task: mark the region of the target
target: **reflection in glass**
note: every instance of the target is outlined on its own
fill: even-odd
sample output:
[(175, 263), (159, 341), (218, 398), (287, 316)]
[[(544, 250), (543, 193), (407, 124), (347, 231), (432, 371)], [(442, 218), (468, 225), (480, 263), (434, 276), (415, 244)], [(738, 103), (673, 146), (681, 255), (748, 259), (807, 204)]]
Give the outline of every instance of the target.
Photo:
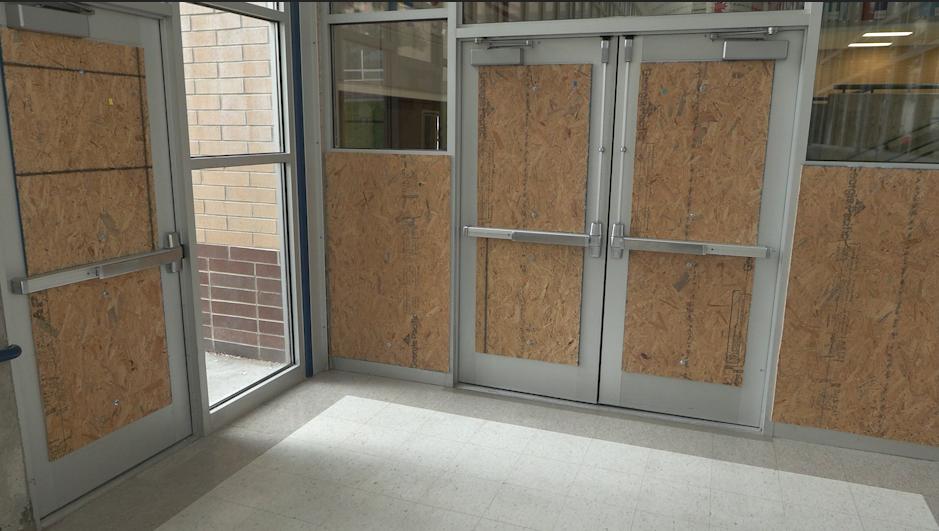
[(483, 23), (552, 20), (599, 18), (622, 16), (646, 16), (763, 11), (797, 10), (803, 8), (803, 2), (463, 2), (463, 23)]
[(399, 22), (332, 26), (332, 37), (334, 100), (334, 131), (336, 147), (374, 149), (416, 149), (439, 150), (446, 149), (446, 21), (441, 20)]
[(825, 3), (817, 66), (807, 159), (814, 160), (939, 163), (939, 3), (931, 2)]
[(445, 7), (445, 2), (421, 2), (400, 1), (396, 2), (330, 2), (330, 13), (337, 14), (402, 10), (419, 9), (438, 8)]

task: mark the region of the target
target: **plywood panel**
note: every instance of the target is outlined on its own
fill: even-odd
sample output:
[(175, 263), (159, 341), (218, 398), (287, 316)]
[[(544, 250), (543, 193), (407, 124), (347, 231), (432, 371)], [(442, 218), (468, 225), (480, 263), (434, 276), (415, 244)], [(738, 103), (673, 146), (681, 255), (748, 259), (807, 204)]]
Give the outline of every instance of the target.
[(171, 402), (160, 270), (155, 268), (108, 280), (87, 282), (53, 289), (31, 296), (32, 324), (40, 380), (50, 459), (57, 459), (163, 407)]
[(691, 256), (633, 251), (630, 255), (628, 279), (629, 301), (626, 313), (623, 365), (623, 371), (737, 386), (742, 386), (752, 281), (753, 259), (712, 256)]
[(10, 122), (16, 127), (13, 149), (17, 175), (22, 175), (95, 169), (142, 168), (148, 165), (148, 150), (142, 114), (146, 103), (141, 93), (141, 80), (137, 76), (93, 73), (4, 64)]
[(633, 207), (630, 231), (633, 236), (743, 244), (756, 244), (773, 78), (773, 61), (644, 63), (641, 69), (633, 195)]
[(450, 157), (435, 155), (385, 155), (333, 152), (326, 156), (326, 217), (330, 355), (437, 371), (449, 371), (450, 229)]
[(2, 47), (5, 66), (16, 65), (28, 65), (54, 69), (134, 75), (138, 75), (138, 49), (134, 47), (116, 45), (88, 39), (17, 30), (0, 27), (0, 43)]
[(153, 214), (150, 209), (150, 192), (152, 188), (147, 170), (114, 170), (22, 176), (18, 178), (21, 222), (25, 236), (25, 248), (30, 274), (39, 274), (59, 269), (152, 250), (154, 246)]
[[(631, 236), (744, 244), (757, 244), (757, 239), (774, 68), (771, 61), (644, 63), (642, 67), (630, 232)], [(623, 367), (625, 371), (736, 386), (743, 384), (753, 265), (752, 259), (630, 253), (628, 278)]]
[[(477, 173), (478, 223), (483, 226), (571, 232), (584, 232), (588, 157), (591, 65), (485, 66), (479, 68), (479, 109)], [(583, 250), (482, 240), (478, 241), (476, 351), (567, 364), (578, 363)]]
[(939, 247), (935, 235), (939, 227), (939, 172), (893, 169), (821, 167), (805, 167), (803, 174), (775, 399), (774, 420), (780, 422), (939, 446), (939, 359), (935, 347), (939, 342), (939, 261)]
[[(3, 66), (19, 206), (28, 273), (32, 275), (154, 249), (157, 235), (142, 49), (67, 37), (2, 29)], [(55, 460), (171, 403), (160, 272), (155, 268), (139, 273), (58, 288), (31, 295), (33, 335), (45, 415), (49, 458)]]

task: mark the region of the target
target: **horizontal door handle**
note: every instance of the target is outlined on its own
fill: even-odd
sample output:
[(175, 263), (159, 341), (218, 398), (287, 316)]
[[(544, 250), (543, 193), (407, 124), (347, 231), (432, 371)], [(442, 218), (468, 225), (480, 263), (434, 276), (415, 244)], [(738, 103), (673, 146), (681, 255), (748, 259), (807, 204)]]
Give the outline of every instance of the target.
[(771, 254), (771, 249), (764, 246), (756, 246), (695, 241), (659, 239), (634, 237), (611, 237), (611, 247), (629, 250), (698, 255), (734, 256), (741, 257), (768, 258)]
[(463, 226), (463, 233), (466, 237), (509, 240), (518, 242), (583, 247), (588, 247), (591, 238), (588, 234), (510, 229), (469, 226)]
[(0, 350), (0, 362), (10, 361), (17, 358), (22, 354), (22, 350), (20, 346), (14, 344), (6, 347)]
[(178, 271), (179, 264), (184, 256), (183, 246), (179, 243), (177, 234), (173, 233), (167, 236), (167, 247), (159, 250), (141, 253), (76, 267), (60, 270), (25, 278), (18, 278), (11, 281), (11, 289), (14, 293), (23, 295), (95, 279), (106, 279), (154, 267), (166, 265), (172, 273)]

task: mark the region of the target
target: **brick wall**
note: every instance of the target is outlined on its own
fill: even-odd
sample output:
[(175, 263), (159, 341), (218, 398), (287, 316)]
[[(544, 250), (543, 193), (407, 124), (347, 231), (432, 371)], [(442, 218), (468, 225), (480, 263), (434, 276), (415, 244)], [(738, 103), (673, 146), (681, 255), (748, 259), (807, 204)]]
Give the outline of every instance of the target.
[[(197, 170), (192, 173), (194, 205), (198, 248), (196, 253), (201, 281), (203, 332), (207, 351), (277, 362), (286, 362), (284, 315), (282, 296), (281, 168), (278, 164)], [(274, 96), (274, 27), (268, 22), (181, 2), (180, 8), (191, 156), (236, 155), (280, 151)]]
[(277, 362), (286, 362), (284, 316), (282, 290), (282, 256), (278, 251), (215, 245), (199, 245), (196, 252), (200, 277), (203, 334), (207, 351)]
[[(274, 31), (271, 23), (187, 3), (180, 3), (182, 37), (191, 155), (196, 156), (229, 155), (279, 151), (278, 120), (274, 108), (272, 65)], [(280, 184), (279, 166), (259, 166), (193, 171), (193, 179), (197, 234), (200, 243), (280, 250), (278, 195)]]

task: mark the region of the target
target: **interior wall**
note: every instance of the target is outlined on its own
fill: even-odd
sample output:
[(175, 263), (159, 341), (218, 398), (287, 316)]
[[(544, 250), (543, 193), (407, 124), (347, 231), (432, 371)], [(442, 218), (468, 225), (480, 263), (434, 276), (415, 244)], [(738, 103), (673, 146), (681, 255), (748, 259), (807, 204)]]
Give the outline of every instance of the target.
[(820, 428), (939, 447), (939, 355), (939, 260), (939, 170), (925, 170), (807, 166), (803, 169), (773, 417), (776, 422)]
[[(16, 404), (10, 363), (0, 363), (0, 530), (35, 529), (27, 487), (23, 449)], [(0, 298), (0, 347), (7, 346), (7, 335), (4, 323), (2, 300)]]
[(450, 280), (450, 157), (441, 155), (374, 154), (359, 152), (331, 152), (326, 155), (325, 182), (325, 213), (329, 356), (443, 372), (449, 371)]

